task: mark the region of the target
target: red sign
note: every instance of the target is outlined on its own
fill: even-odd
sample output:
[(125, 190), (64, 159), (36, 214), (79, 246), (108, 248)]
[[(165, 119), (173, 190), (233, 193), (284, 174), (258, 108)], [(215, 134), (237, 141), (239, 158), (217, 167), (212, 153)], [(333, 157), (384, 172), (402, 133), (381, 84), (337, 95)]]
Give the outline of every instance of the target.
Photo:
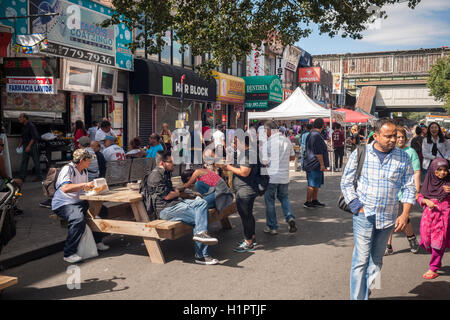
[(284, 101), (290, 97), (292, 95), (293, 91), (288, 89), (283, 89), (283, 101)]
[(299, 82), (320, 82), (321, 68), (319, 67), (311, 67), (307, 68), (299, 68)]

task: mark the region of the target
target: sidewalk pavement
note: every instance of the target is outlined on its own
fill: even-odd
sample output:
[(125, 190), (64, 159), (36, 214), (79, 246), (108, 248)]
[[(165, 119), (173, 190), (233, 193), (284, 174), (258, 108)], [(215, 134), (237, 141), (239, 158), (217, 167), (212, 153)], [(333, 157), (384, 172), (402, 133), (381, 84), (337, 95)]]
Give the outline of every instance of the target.
[[(52, 254), (63, 250), (65, 240), (67, 236), (67, 229), (61, 227), (58, 219), (48, 218), (52, 213), (51, 209), (41, 207), (38, 205), (46, 199), (43, 194), (41, 182), (25, 182), (22, 190), (23, 196), (19, 199), (18, 207), (24, 211), (23, 215), (16, 216), (16, 236), (5, 246), (0, 254), (0, 271), (18, 266), (33, 260), (39, 259)], [(294, 174), (294, 162), (290, 162), (290, 171), (296, 176), (304, 176), (305, 172), (297, 172)], [(325, 176), (340, 176), (342, 173), (325, 172)]]
[[(0, 254), (0, 270), (11, 268), (25, 263), (32, 260), (38, 259), (62, 250), (67, 234), (67, 229), (61, 227), (58, 220), (49, 218), (49, 215), (53, 212), (49, 209), (38, 206), (46, 199), (42, 190), (41, 182), (25, 182), (22, 189), (23, 196), (18, 200), (18, 206), (24, 213), (15, 217), (16, 223), (16, 236), (5, 246)], [(31, 176), (27, 180), (32, 181)]]

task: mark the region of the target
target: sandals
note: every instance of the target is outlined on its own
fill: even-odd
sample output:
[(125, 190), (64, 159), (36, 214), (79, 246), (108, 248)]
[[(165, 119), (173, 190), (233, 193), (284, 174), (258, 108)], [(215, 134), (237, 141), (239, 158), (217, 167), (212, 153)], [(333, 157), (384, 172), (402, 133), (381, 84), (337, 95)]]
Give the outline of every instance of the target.
[(439, 274), (435, 272), (431, 273), (432, 271), (431, 270), (427, 271), (424, 275), (423, 273), (423, 278), (429, 280), (435, 279), (435, 278), (439, 276)]

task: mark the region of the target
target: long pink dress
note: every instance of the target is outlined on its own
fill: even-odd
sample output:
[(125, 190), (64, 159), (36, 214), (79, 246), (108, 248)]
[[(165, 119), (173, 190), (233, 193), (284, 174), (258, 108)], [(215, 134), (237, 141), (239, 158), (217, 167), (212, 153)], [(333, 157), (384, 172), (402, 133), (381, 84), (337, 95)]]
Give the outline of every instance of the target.
[(432, 200), (437, 206), (431, 210), (426, 206), (421, 204), (421, 203), (424, 198), (422, 194), (420, 194), (417, 200), (424, 210), (421, 220), (420, 227), (420, 234), (421, 236), (420, 245), (430, 252), (432, 248), (436, 250), (445, 250), (446, 248), (450, 248), (450, 230), (449, 226), (450, 212), (450, 196), (440, 202), (436, 200)]

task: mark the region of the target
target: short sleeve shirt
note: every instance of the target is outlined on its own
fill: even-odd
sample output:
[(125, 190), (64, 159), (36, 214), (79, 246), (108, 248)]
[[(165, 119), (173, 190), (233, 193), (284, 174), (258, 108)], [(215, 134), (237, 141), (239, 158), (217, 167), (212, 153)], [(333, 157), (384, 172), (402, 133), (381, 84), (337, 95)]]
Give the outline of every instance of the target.
[(270, 160), (269, 164), (268, 171), (270, 178), (270, 183), (275, 184), (289, 184), (289, 171), (290, 157), (295, 155), (292, 144), (288, 139), (280, 134), (275, 134), (270, 137), (267, 144), (268, 155)]
[(325, 167), (329, 167), (329, 163), (328, 152), (327, 146), (321, 134), (314, 130), (313, 129), (307, 138), (306, 143), (306, 154), (304, 162), (304, 167), (305, 171), (316, 171), (320, 170), (320, 163), (316, 156), (317, 155), (322, 155)]
[(155, 146), (150, 146), (150, 147), (147, 152), (146, 157), (147, 158), (155, 158), (158, 151), (162, 151), (163, 149), (162, 145), (160, 144), (159, 144)]
[(125, 160), (126, 159), (124, 150), (119, 146), (117, 145), (111, 145), (103, 150), (103, 154), (105, 159), (108, 163), (108, 161)]
[(52, 210), (55, 210), (65, 205), (74, 204), (82, 201), (78, 198), (84, 193), (83, 189), (77, 192), (68, 193), (64, 193), (61, 188), (64, 184), (73, 184), (88, 183), (88, 175), (85, 169), (81, 174), (74, 164), (70, 163), (62, 168), (58, 176), (56, 183), (56, 187), (57, 189), (53, 197), (52, 202)]

